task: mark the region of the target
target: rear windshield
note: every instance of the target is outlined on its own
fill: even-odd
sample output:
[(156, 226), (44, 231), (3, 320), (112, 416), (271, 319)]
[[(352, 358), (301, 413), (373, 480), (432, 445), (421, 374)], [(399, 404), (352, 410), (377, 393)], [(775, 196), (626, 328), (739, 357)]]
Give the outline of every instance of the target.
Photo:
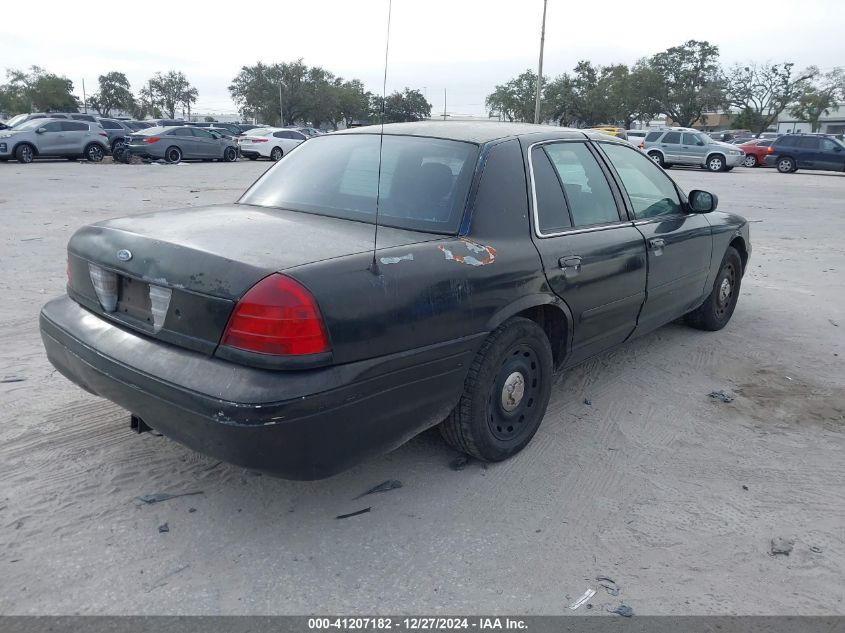
[(401, 228), (442, 233), (457, 233), (478, 155), (478, 147), (471, 143), (429, 138), (389, 135), (383, 137), (380, 186), (379, 181), (379, 152), (380, 136), (376, 134), (320, 135), (298, 146), (256, 182), (238, 202), (246, 204), (288, 209), (371, 223), (375, 222), (377, 192), (379, 196), (379, 224)]

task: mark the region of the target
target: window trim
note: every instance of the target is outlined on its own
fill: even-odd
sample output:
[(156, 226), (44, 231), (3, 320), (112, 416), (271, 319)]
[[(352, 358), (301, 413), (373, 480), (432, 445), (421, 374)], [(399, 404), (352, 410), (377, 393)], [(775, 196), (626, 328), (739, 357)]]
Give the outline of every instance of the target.
[[(620, 195), (614, 174), (608, 169), (605, 158), (597, 153), (593, 141), (589, 139), (549, 139), (533, 143), (527, 147), (527, 155), (531, 193), (533, 231), (536, 237), (543, 239), (615, 228), (622, 225), (628, 225), (631, 221), (629, 217), (622, 218), (623, 212), (625, 216), (629, 215), (624, 197)], [(582, 226), (578, 227), (573, 224), (572, 228), (566, 230), (549, 233), (543, 233), (539, 223), (539, 219), (533, 161), (533, 151), (535, 147), (552, 144), (561, 144), (564, 143), (583, 143), (591, 153), (599, 166), (607, 181), (608, 186), (613, 196), (620, 219), (616, 221)], [(565, 189), (561, 186), (567, 206), (567, 211), (572, 219), (571, 211)]]

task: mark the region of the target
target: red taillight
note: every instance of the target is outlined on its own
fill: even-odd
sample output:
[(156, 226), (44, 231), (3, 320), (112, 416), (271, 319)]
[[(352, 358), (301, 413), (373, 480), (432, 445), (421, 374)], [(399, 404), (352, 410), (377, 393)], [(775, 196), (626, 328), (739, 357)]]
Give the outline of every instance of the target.
[(644, 142), (642, 142), (639, 144), (639, 148), (642, 150), (646, 149), (645, 148), (645, 146)]
[(108, 138), (108, 134), (104, 132), (99, 132), (101, 133), (97, 133), (101, 136)]
[(254, 143), (259, 143), (268, 142), (268, 139), (264, 138), (256, 138), (251, 140)]
[(774, 152), (773, 146), (770, 145), (767, 149), (767, 154), (773, 154)]
[(328, 337), (316, 300), (307, 289), (290, 277), (275, 273), (260, 281), (247, 292), (236, 305), (223, 336), (222, 344), (247, 351), (276, 355), (304, 355), (328, 352), (330, 348)]
[(146, 143), (155, 143), (161, 140), (159, 137), (149, 137), (144, 139), (145, 144)]

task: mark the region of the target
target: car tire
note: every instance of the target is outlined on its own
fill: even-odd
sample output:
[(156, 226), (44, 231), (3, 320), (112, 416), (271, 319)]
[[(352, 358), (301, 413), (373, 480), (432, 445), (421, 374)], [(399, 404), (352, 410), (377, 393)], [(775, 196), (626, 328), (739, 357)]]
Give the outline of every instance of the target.
[(237, 150), (233, 147), (229, 146), (224, 150), (223, 159), (226, 162), (234, 162), (238, 159)]
[(84, 155), (86, 159), (90, 162), (101, 162), (105, 155), (105, 149), (100, 144), (96, 143), (91, 143), (85, 147), (84, 151)]
[(182, 152), (180, 148), (176, 146), (170, 146), (165, 152), (165, 158), (166, 162), (171, 163), (177, 163), (181, 162), (183, 156)]
[(711, 292), (702, 304), (696, 309), (686, 314), (684, 318), (687, 324), (698, 329), (709, 331), (718, 331), (727, 325), (735, 309), (740, 293), (742, 274), (742, 262), (738, 252), (732, 247), (728, 247), (722, 262)]
[(750, 154), (745, 157), (743, 161), (743, 165), (748, 168), (753, 168), (758, 166), (758, 160), (756, 155)]
[(481, 460), (493, 462), (507, 459), (524, 448), (536, 432), (545, 414), (551, 391), (553, 364), (551, 346), (544, 330), (531, 320), (517, 317), (507, 321), (492, 332), (484, 342), (469, 369), (460, 400), (449, 416), (439, 427), (442, 437), (454, 448)]
[(781, 173), (787, 174), (788, 173), (794, 173), (797, 169), (794, 159), (790, 157), (780, 157), (777, 161), (777, 170)]
[(258, 159), (258, 156), (256, 155), (248, 155), (247, 158), (252, 161), (254, 161)]
[(122, 139), (117, 139), (111, 146), (111, 151), (113, 155), (119, 152), (125, 145), (125, 141)]
[(274, 147), (270, 154), (270, 159), (275, 162), (279, 161), (283, 157), (283, 153), (282, 149), (278, 147)]
[(16, 148), (15, 153), (15, 157), (18, 162), (26, 164), (30, 163), (34, 160), (35, 154), (35, 150), (31, 145), (27, 144), (21, 144)]
[(707, 157), (705, 164), (707, 170), (713, 172), (721, 172), (726, 170), (726, 160), (722, 155), (718, 154), (714, 154)]
[(659, 152), (654, 151), (647, 153), (648, 157), (662, 168), (666, 169), (666, 164), (663, 155)]

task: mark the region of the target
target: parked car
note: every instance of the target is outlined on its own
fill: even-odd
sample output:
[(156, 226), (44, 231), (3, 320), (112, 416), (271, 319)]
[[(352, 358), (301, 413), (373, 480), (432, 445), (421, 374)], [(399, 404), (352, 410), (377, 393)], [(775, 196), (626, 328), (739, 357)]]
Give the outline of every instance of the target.
[(762, 139), (768, 139), (772, 140), (777, 138), (781, 136), (782, 134), (778, 132), (763, 132), (759, 134), (758, 133), (757, 138)]
[(154, 122), (149, 121), (129, 120), (122, 120), (122, 124), (123, 123), (133, 131), (137, 131), (150, 128), (155, 126)]
[(765, 160), (765, 165), (775, 165), (780, 173), (793, 173), (800, 169), (806, 169), (828, 171), (845, 171), (845, 145), (833, 135), (823, 134), (786, 134), (775, 140), (769, 148)]
[(92, 123), (97, 123), (97, 118), (93, 115), (82, 113), (58, 113), (45, 112), (43, 113), (33, 113), (21, 114), (14, 117), (7, 122), (8, 127), (12, 128), (33, 119), (43, 119), (47, 118), (54, 119), (63, 119), (85, 121)]
[(171, 127), (153, 127), (133, 133), (129, 138), (126, 146), (131, 155), (154, 160), (165, 160), (169, 163), (176, 163), (186, 160), (219, 160), (230, 162), (238, 160), (238, 144), (233, 140), (197, 127), (186, 125)]
[(737, 139), (748, 139), (753, 138), (753, 134), (750, 130), (740, 129), (734, 129), (732, 130), (726, 130), (710, 133), (710, 137), (714, 140), (725, 142), (728, 142)]
[(751, 248), (747, 220), (716, 209), (717, 196), (703, 191), (682, 192), (663, 170), (628, 143), (590, 132), (524, 124), (418, 122), (353, 129), (311, 139), (263, 174), (237, 203), (129, 216), (80, 228), (69, 241), (67, 295), (44, 305), (39, 322), (49, 362), (75, 383), (128, 409), (136, 431), (152, 428), (195, 449), (236, 464), (297, 479), (322, 478), (394, 447), (438, 423), (446, 440), (456, 448), (486, 462), (507, 459), (528, 444), (545, 415), (554, 373), (682, 316), (694, 327), (714, 331), (726, 326), (735, 308)]
[(611, 126), (596, 126), (598, 127), (588, 128), (594, 131), (603, 133), (612, 136), (626, 140), (628, 139), (627, 132), (624, 128)]
[(213, 129), (230, 137), (235, 138), (243, 134), (243, 133), (239, 126), (234, 124), (214, 122), (197, 122), (189, 124), (191, 125), (208, 129)]
[(241, 155), (251, 160), (255, 160), (261, 157), (267, 158), (273, 161), (278, 161), (288, 152), (309, 138), (297, 129), (275, 128), (255, 128), (247, 132), (239, 138), (239, 146)]
[(644, 142), (645, 138), (649, 132), (649, 130), (626, 130), (627, 140), (635, 146), (640, 147)]
[(182, 126), (189, 125), (189, 122), (185, 121), (182, 119), (156, 119), (149, 121), (155, 126), (163, 127), (178, 126)]
[(113, 153), (125, 144), (126, 138), (132, 134), (134, 130), (123, 121), (105, 118), (98, 118), (97, 121), (107, 134), (108, 138), (110, 151)]
[(742, 151), (727, 143), (715, 141), (701, 132), (680, 128), (669, 128), (663, 130), (651, 132), (646, 136), (643, 149), (654, 162), (665, 168), (675, 165), (698, 165), (713, 172), (728, 171), (741, 164), (744, 158)]
[(38, 157), (65, 157), (73, 160), (82, 157), (94, 162), (100, 162), (108, 151), (108, 134), (97, 124), (84, 121), (74, 121), (63, 119), (44, 119), (38, 118), (29, 120), (10, 129), (0, 132), (0, 161), (7, 161), (13, 157), (22, 163), (29, 163)]
[(769, 147), (772, 143), (774, 139), (753, 139), (745, 142), (738, 146), (738, 149), (742, 150), (745, 154), (743, 165), (750, 168), (764, 165), (766, 155), (767, 157)]

